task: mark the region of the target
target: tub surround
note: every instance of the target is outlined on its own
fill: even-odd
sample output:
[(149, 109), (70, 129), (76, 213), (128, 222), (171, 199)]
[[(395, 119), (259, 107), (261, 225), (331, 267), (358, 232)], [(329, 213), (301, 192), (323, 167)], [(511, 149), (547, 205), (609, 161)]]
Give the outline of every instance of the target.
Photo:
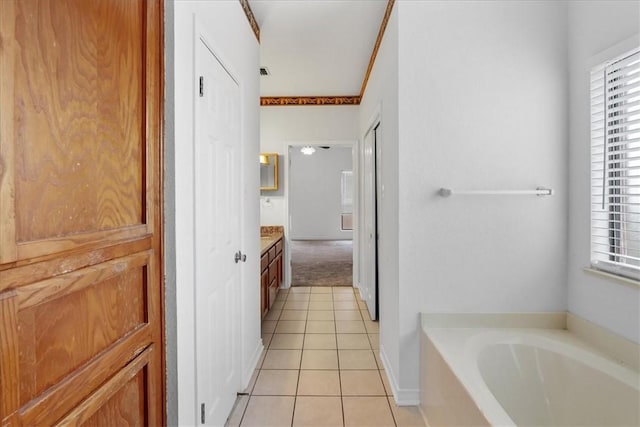
[(433, 426), (450, 425), (473, 426), (491, 426), (474, 401), (465, 387), (458, 379), (456, 375), (430, 338), (426, 335), (422, 335), (421, 340), (420, 386), (421, 390), (420, 397), (420, 410), (426, 425)]
[[(531, 313), (467, 314), (422, 314), (420, 379), (422, 414), (430, 425), (513, 425), (533, 420), (536, 425), (546, 422), (583, 425), (585, 414), (595, 411), (592, 417), (602, 417), (610, 425), (637, 424), (640, 375), (638, 371), (640, 359), (640, 346), (601, 328), (571, 313)], [(620, 408), (612, 409), (611, 414), (603, 414), (597, 403), (602, 400), (610, 401), (599, 394), (611, 395)], [(580, 413), (562, 410), (575, 404), (582, 398), (586, 400)], [(481, 363), (495, 359), (493, 351), (505, 355), (505, 362)], [(511, 395), (519, 385), (521, 390), (532, 395), (518, 398)], [(535, 406), (535, 400), (541, 397), (550, 398), (544, 408)], [(517, 366), (519, 374), (512, 379), (506, 373), (509, 367)], [(571, 391), (570, 377), (575, 379), (575, 392)], [(538, 379), (538, 369), (548, 369)], [(526, 372), (525, 363), (535, 367)], [(556, 381), (556, 388), (548, 386)], [(563, 392), (557, 392), (559, 383)], [(526, 406), (516, 403), (527, 401)], [(495, 369), (485, 369), (489, 364)], [(593, 382), (599, 387), (589, 387)]]
[(566, 329), (567, 321), (565, 312), (547, 312), (543, 313), (423, 313), (421, 317), (423, 328), (519, 328)]
[(640, 371), (640, 344), (637, 344), (627, 339), (572, 313), (567, 313), (567, 329), (573, 334), (602, 351), (607, 353), (613, 358), (623, 364), (628, 366), (636, 371)]
[(640, 345), (607, 330), (572, 313), (564, 312), (546, 312), (544, 313), (422, 313), (421, 318), (422, 325), (424, 330), (431, 328), (521, 328), (554, 329), (566, 330), (590, 345), (605, 353), (619, 363), (630, 367), (636, 371), (640, 371)]

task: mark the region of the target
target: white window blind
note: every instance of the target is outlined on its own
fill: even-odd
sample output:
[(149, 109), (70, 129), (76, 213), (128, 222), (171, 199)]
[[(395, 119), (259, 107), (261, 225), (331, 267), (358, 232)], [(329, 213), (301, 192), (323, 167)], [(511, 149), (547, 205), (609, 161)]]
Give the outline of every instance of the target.
[(353, 213), (353, 171), (341, 171), (341, 205), (343, 213)]
[(345, 231), (348, 230), (353, 230), (353, 195), (354, 191), (353, 184), (353, 171), (341, 171), (341, 205), (342, 209), (341, 218), (341, 230)]
[(593, 267), (617, 274), (640, 279), (640, 48), (595, 67), (591, 72), (591, 260)]

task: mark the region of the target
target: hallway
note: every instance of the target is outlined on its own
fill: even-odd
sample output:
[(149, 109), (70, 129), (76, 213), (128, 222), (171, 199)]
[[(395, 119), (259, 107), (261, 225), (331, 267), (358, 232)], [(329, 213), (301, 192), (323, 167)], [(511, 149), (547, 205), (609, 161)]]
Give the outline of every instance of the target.
[(263, 322), (262, 333), (265, 349), (245, 395), (240, 395), (226, 426), (425, 426), (416, 407), (399, 408), (394, 403), (383, 366), (379, 356), (379, 337), (378, 322), (371, 321), (364, 304), (351, 287), (295, 287), (288, 290), (280, 290), (275, 303)]

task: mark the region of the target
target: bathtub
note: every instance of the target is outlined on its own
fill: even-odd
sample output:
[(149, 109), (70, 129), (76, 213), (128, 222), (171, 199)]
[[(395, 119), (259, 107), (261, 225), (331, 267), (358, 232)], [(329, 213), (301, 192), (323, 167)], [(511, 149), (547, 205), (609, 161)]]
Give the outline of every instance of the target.
[(565, 330), (558, 329), (468, 328), (430, 328), (423, 325), (421, 373), (421, 411), (431, 427), (442, 425), (507, 426), (640, 426), (640, 374), (635, 370), (620, 364)]

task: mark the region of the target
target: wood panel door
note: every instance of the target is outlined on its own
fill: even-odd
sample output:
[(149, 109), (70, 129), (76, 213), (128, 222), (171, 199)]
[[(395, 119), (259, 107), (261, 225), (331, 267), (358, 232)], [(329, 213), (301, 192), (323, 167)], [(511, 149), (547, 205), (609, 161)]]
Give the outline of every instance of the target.
[(158, 425), (163, 424), (163, 390), (161, 210), (161, 116), (163, 13), (161, 0), (0, 0), (0, 425)]

